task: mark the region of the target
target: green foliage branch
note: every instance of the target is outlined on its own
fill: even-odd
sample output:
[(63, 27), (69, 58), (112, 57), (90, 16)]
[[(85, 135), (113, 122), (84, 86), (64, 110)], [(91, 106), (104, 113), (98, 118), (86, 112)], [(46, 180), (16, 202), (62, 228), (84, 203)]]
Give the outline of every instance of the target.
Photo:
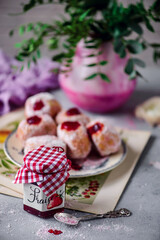
[[(76, 49), (77, 43), (82, 39), (84, 39), (85, 47), (93, 50), (93, 54), (86, 56), (91, 58), (102, 53), (99, 49), (104, 42), (110, 41), (113, 43), (114, 51), (122, 58), (126, 57), (127, 52), (131, 53), (130, 57), (124, 69), (125, 72), (129, 75), (129, 79), (133, 79), (137, 76), (141, 76), (134, 66), (145, 67), (145, 63), (138, 58), (133, 56), (138, 54), (150, 47), (153, 49), (153, 58), (156, 63), (160, 57), (160, 43), (150, 43), (143, 37), (144, 27), (154, 34), (155, 30), (152, 24), (154, 22), (160, 22), (160, 1), (156, 0), (150, 7), (146, 8), (142, 0), (134, 4), (130, 4), (126, 7), (121, 3), (116, 0), (56, 0), (31, 0), (27, 3), (22, 5), (22, 13), (25, 13), (40, 5), (53, 4), (64, 4), (65, 17), (55, 21), (51, 24), (39, 22), (35, 23), (29, 23), (26, 25), (21, 25), (19, 28), (19, 33), (21, 36), (28, 33), (32, 33), (32, 36), (14, 45), (18, 49), (18, 53), (16, 59), (23, 62), (27, 59), (29, 68), (31, 61), (36, 63), (38, 58), (41, 56), (40, 47), (45, 43), (50, 50), (62, 49), (59, 53), (54, 55), (53, 60), (65, 63), (67, 70), (63, 72), (71, 71), (71, 65)], [(86, 78), (86, 80), (94, 79), (98, 75), (105, 81), (109, 82), (110, 80), (106, 75), (100, 71), (94, 73)], [(88, 67), (93, 67), (97, 65), (102, 66), (106, 65), (108, 61), (101, 61), (101, 62), (89, 64)], [(10, 30), (10, 36), (13, 36), (15, 30)], [(134, 32), (136, 36), (131, 35)], [(64, 40), (62, 41), (62, 36)]]

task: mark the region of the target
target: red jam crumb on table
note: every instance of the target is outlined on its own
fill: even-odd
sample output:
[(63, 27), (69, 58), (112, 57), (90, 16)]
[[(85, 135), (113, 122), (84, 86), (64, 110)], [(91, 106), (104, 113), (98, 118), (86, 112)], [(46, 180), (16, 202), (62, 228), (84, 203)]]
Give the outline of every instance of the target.
[(38, 100), (40, 101), (36, 101), (33, 106), (33, 110), (38, 111), (36, 110), (41, 110), (44, 106), (44, 104), (42, 100)]
[(55, 235), (59, 235), (63, 233), (61, 230), (56, 230), (58, 229), (52, 230), (54, 229), (49, 229), (48, 232)]
[(81, 113), (78, 108), (70, 108), (70, 109), (66, 111), (66, 115), (69, 116), (77, 115), (81, 114)]
[(80, 123), (78, 122), (73, 122), (65, 121), (67, 122), (63, 122), (61, 126), (61, 129), (64, 129), (68, 131), (75, 131), (80, 125)]
[(41, 122), (41, 118), (40, 117), (35, 115), (36, 116), (33, 116), (29, 118), (26, 119), (28, 120), (26, 120), (28, 124), (31, 124), (29, 125), (34, 124), (35, 125), (40, 123)]

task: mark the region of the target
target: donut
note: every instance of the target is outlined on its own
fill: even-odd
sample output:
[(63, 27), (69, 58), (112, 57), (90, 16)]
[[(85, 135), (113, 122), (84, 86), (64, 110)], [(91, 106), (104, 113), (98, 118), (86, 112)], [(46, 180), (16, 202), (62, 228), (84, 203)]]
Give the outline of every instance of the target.
[(136, 107), (135, 110), (135, 116), (138, 118), (142, 119), (152, 125), (159, 125), (160, 123), (160, 98), (159, 96), (155, 96), (145, 101), (141, 104)]
[(117, 152), (119, 149), (121, 144), (121, 140), (118, 133), (117, 132), (113, 126), (108, 125), (107, 121), (104, 119), (94, 119), (96, 120), (92, 120), (87, 126), (87, 130), (88, 134), (94, 145), (96, 149), (101, 156), (106, 156), (113, 153)]
[(30, 97), (26, 100), (25, 107), (25, 116), (26, 118), (30, 117), (34, 115), (38, 115), (47, 114), (51, 116), (51, 117), (55, 117), (57, 113), (61, 110), (61, 107), (59, 103), (52, 94), (45, 92), (41, 92), (43, 93), (40, 93)]
[(57, 134), (60, 139), (66, 143), (67, 147), (68, 157), (71, 159), (79, 159), (86, 158), (90, 152), (91, 150), (91, 143), (88, 136), (86, 129), (84, 125), (77, 121), (71, 122), (73, 121), (66, 121), (58, 125), (57, 130)]
[(37, 148), (43, 145), (47, 147), (54, 148), (55, 148), (59, 151), (65, 151), (66, 153), (66, 145), (62, 140), (58, 139), (58, 137), (51, 135), (44, 135), (42, 136), (37, 136), (29, 138), (26, 140), (24, 148), (24, 152), (25, 156), (29, 151), (33, 151), (32, 150)]
[(21, 121), (17, 129), (16, 136), (19, 140), (26, 141), (26, 139), (27, 139), (34, 136), (47, 135), (56, 135), (56, 125), (54, 121), (51, 116), (47, 115), (35, 115), (33, 116), (28, 118)]

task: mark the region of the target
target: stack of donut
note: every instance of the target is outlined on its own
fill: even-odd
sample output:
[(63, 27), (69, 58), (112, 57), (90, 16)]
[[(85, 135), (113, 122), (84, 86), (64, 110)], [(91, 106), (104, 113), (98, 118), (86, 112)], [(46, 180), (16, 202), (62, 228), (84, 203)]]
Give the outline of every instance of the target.
[(69, 159), (84, 159), (89, 155), (93, 148), (97, 150), (98, 154), (101, 156), (106, 156), (113, 153), (117, 152), (119, 149), (121, 144), (121, 140), (118, 134), (114, 128), (107, 123), (106, 119), (101, 118), (92, 120), (78, 109), (76, 108), (71, 108), (63, 111), (60, 104), (51, 93), (40, 93), (35, 95), (28, 98), (25, 104), (25, 119), (21, 121), (18, 127), (16, 135), (19, 140), (23, 143), (24, 147), (24, 153), (26, 154), (30, 151), (42, 145), (49, 147), (59, 148), (59, 150), (65, 151)]

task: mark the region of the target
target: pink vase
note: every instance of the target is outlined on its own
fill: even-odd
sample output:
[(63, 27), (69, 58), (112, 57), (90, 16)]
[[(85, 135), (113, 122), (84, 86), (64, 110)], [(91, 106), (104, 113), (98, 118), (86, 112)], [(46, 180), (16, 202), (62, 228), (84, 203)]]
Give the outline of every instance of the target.
[[(128, 55), (124, 58), (120, 58), (114, 51), (112, 45), (110, 42), (103, 44), (99, 50), (84, 48), (84, 42), (80, 41), (77, 47), (75, 56), (74, 56), (70, 71), (66, 73), (61, 73), (59, 77), (59, 81), (62, 88), (70, 100), (77, 105), (82, 108), (89, 111), (96, 112), (105, 112), (112, 111), (118, 108), (125, 103), (134, 90), (136, 85), (136, 80), (129, 80), (128, 74), (125, 74), (124, 69), (125, 66), (129, 57)], [(98, 72), (96, 71), (104, 73), (108, 76), (111, 81), (110, 83), (103, 81), (99, 75), (90, 80), (83, 80), (87, 77), (92, 74)], [(99, 62), (105, 60), (109, 63), (103, 66), (97, 65), (93, 67), (86, 67), (90, 64)], [(91, 57), (86, 57), (91, 54), (94, 54), (99, 51), (102, 51), (102, 54), (97, 56)], [(67, 70), (64, 67), (63, 70)]]

